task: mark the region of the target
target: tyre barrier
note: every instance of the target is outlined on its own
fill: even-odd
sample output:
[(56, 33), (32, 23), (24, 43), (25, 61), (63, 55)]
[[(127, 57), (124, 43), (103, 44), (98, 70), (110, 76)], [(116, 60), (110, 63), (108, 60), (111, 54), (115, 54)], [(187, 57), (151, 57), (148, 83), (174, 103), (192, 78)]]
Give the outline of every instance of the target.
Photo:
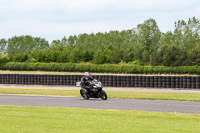
[(180, 88), (180, 77), (179, 76), (175, 76), (175, 88)]
[[(126, 75), (94, 75), (93, 77), (100, 80), (104, 86), (121, 87), (142, 87), (161, 88), (195, 88), (200, 89), (200, 76), (146, 76)], [(80, 81), (82, 75), (61, 75), (41, 74), (0, 74), (0, 84), (17, 84), (38, 85), (76, 85), (76, 82)]]
[(200, 76), (197, 76), (196, 79), (196, 88), (200, 88)]
[(161, 88), (162, 86), (162, 81), (163, 83), (162, 76), (158, 76), (157, 85), (158, 88)]

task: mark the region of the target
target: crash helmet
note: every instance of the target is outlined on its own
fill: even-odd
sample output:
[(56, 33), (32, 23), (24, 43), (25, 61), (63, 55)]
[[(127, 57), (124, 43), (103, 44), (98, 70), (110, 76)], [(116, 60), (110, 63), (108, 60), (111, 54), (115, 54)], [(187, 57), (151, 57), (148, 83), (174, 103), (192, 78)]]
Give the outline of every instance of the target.
[(90, 73), (89, 72), (85, 72), (84, 75), (85, 79), (89, 79)]

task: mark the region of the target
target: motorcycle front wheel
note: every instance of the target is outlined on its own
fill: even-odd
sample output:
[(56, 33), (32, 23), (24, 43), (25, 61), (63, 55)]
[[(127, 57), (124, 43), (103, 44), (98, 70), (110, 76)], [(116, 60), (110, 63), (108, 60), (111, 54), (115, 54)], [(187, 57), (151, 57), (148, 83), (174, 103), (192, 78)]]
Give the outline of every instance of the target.
[(86, 100), (90, 99), (89, 98), (89, 97), (82, 88), (80, 91), (81, 96)]
[(103, 89), (100, 93), (100, 98), (103, 100), (107, 100), (107, 95), (105, 91)]

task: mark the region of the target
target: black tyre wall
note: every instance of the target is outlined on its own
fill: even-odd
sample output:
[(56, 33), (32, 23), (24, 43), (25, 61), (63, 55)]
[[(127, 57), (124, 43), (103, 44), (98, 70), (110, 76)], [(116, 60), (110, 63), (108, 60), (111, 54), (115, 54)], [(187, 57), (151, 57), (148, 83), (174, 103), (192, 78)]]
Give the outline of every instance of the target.
[[(137, 87), (166, 88), (200, 88), (200, 76), (150, 76), (130, 75), (94, 75), (93, 77), (97, 80), (100, 76), (100, 81), (102, 82), (103, 86), (124, 87)], [(76, 82), (81, 80), (82, 75), (63, 75), (43, 74), (0, 74), (0, 84), (17, 84), (38, 85), (69, 85), (73, 86), (77, 83)]]

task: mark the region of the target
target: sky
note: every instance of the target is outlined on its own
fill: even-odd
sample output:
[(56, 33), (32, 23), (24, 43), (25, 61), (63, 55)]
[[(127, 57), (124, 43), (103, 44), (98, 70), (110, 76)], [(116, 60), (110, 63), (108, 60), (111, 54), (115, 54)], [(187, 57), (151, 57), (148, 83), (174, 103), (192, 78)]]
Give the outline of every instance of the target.
[(44, 38), (50, 42), (50, 44), (52, 40), (61, 40), (64, 36), (68, 37), (71, 35), (77, 35), (85, 33), (89, 34), (91, 33), (104, 32), (108, 32), (112, 30), (125, 30), (135, 28), (146, 20), (150, 18), (155, 19), (161, 31), (161, 32), (174, 31), (174, 22), (180, 20), (184, 20), (186, 21), (194, 16), (198, 19), (200, 19), (200, 0), (0, 0), (0, 39), (3, 38), (7, 39), (15, 36), (26, 35), (30, 35), (34, 37), (39, 37)]

